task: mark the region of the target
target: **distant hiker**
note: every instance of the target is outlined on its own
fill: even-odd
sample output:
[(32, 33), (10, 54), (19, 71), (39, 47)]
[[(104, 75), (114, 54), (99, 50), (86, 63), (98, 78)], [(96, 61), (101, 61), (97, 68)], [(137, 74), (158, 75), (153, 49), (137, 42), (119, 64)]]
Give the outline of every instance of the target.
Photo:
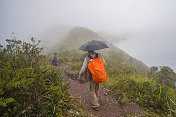
[(0, 43), (0, 52), (2, 52), (3, 51), (3, 47)]
[(101, 54), (96, 53), (93, 51), (88, 51), (88, 56), (85, 57), (82, 68), (79, 74), (79, 78), (78, 78), (80, 81), (82, 75), (83, 77), (83, 74), (86, 74), (86, 78), (90, 79), (89, 80), (90, 87), (89, 85), (90, 94), (92, 103), (92, 108), (97, 111), (99, 110), (99, 95), (100, 83), (95, 83), (92, 78), (92, 75), (88, 69), (88, 65), (91, 59), (90, 60), (91, 56), (93, 58), (101, 58), (103, 60), (104, 64), (105, 67), (106, 63), (104, 59)]
[(79, 81), (83, 75), (84, 74), (88, 77), (90, 86), (90, 88), (89, 86), (91, 98), (92, 104), (92, 108), (97, 111), (99, 110), (99, 93), (100, 83), (104, 82), (107, 78), (107, 75), (104, 67), (106, 64), (105, 60), (104, 59), (101, 55), (102, 54), (95, 53), (94, 50), (98, 50), (106, 48), (109, 48), (107, 44), (105, 42), (101, 41), (100, 41), (95, 40), (88, 42), (82, 45), (79, 49), (83, 51), (88, 51), (88, 56), (86, 56), (84, 60), (83, 65), (79, 74), (79, 79), (78, 77)]
[(51, 65), (56, 67), (57, 69), (58, 65), (57, 54), (55, 52), (53, 56), (51, 59), (50, 63)]

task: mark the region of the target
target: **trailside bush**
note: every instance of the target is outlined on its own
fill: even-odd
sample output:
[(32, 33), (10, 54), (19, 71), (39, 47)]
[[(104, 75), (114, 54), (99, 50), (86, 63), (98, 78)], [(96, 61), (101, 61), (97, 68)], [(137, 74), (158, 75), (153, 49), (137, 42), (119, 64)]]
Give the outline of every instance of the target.
[[(122, 103), (127, 103), (130, 101), (135, 102), (142, 106), (146, 108), (153, 108), (155, 112), (156, 112), (162, 115), (168, 115), (169, 113), (168, 109), (169, 109), (168, 103), (168, 99), (172, 97), (173, 99), (175, 96), (174, 89), (162, 86), (158, 83), (151, 79), (146, 76), (143, 76), (135, 73), (135, 72), (128, 74), (125, 69), (124, 73), (122, 68), (121, 70), (112, 69), (112, 66), (109, 70), (108, 68), (108, 73), (110, 73), (110, 76), (105, 84), (109, 89), (111, 89), (114, 94)], [(172, 95), (171, 93), (172, 91)]]
[(50, 68), (48, 64), (44, 60), (43, 62), (45, 56), (40, 55), (42, 48), (37, 47), (39, 43), (33, 38), (31, 38), (32, 44), (15, 40), (6, 40), (8, 44), (3, 50), (0, 54), (1, 55), (0, 62), (0, 74), (1, 72), (0, 79), (0, 116), (74, 116), (75, 113), (70, 113), (69, 110), (75, 110), (81, 114), (83, 112), (78, 110), (78, 104), (68, 92), (68, 84), (64, 84), (64, 82), (62, 78), (61, 71), (56, 71)]

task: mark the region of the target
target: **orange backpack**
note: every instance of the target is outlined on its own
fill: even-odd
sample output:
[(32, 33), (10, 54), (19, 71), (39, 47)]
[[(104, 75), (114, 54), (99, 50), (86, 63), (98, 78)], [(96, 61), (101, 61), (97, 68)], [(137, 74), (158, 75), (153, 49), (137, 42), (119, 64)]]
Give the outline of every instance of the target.
[(107, 74), (105, 70), (104, 63), (104, 61), (100, 58), (98, 58), (98, 54), (96, 52), (96, 58), (92, 58), (89, 54), (88, 56), (90, 59), (90, 61), (88, 65), (88, 69), (91, 73), (93, 81), (96, 83), (102, 83), (106, 81), (107, 79)]

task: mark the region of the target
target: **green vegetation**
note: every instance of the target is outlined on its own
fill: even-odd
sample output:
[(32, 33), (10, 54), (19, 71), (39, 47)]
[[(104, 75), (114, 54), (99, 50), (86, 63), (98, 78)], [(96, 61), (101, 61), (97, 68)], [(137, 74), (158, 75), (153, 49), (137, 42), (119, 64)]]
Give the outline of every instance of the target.
[(140, 105), (146, 109), (148, 109), (160, 115), (165, 116), (170, 115), (175, 117), (175, 113), (174, 113), (176, 109), (175, 105), (176, 97), (175, 99), (176, 93), (176, 88), (175, 84), (176, 74), (170, 68), (165, 66), (160, 68), (160, 71), (155, 71), (155, 75), (154, 75), (152, 70), (148, 73), (149, 75), (147, 76), (140, 73), (138, 69), (122, 63), (118, 64), (113, 63), (109, 62), (107, 66), (107, 71), (109, 76), (108, 80), (105, 84), (106, 87), (112, 90), (113, 93), (116, 97), (122, 104), (130, 102), (134, 102)]
[[(61, 71), (57, 71), (49, 66), (49, 61), (50, 55), (46, 56), (40, 54), (42, 49), (38, 47), (39, 43), (33, 38), (31, 38), (32, 44), (30, 43), (22, 42), (18, 40), (6, 40), (8, 44), (7, 45), (0, 54), (0, 97), (0, 116), (70, 116), (83, 116), (84, 114), (82, 107), (78, 103), (68, 92), (68, 88), (69, 84), (66, 84), (62, 78)], [(153, 66), (147, 74), (146, 70), (141, 69), (142, 67), (146, 69), (148, 68), (140, 63), (136, 63), (135, 59), (129, 57), (129, 61), (127, 55), (122, 53), (121, 51), (110, 50), (106, 52), (104, 57), (107, 63), (106, 68), (108, 76), (108, 80), (104, 84), (104, 86), (111, 90), (112, 93), (121, 104), (126, 104), (129, 102), (134, 102), (142, 107), (146, 110), (145, 116), (153, 116), (157, 115), (164, 116), (176, 116), (176, 88), (175, 84), (176, 80), (176, 73), (170, 68), (166, 66), (160, 67)], [(68, 65), (70, 66), (65, 72), (73, 78), (77, 78), (83, 62), (86, 55), (88, 55), (75, 50), (69, 50), (63, 51), (58, 54), (58, 60), (60, 65)], [(143, 65), (141, 67), (135, 66), (137, 64)]]
[(64, 81), (60, 71), (57, 71), (50, 66), (48, 61), (49, 59), (45, 56), (40, 54), (42, 49), (38, 47), (40, 41), (37, 41), (33, 38), (31, 38), (32, 43), (23, 42), (19, 40), (13, 39), (11, 40), (7, 39), (7, 45), (0, 54), (0, 98), (0, 116), (35, 116), (33, 117), (40, 116), (76, 116), (80, 115), (81, 116), (84, 114), (82, 109), (78, 102), (68, 93), (68, 84), (64, 83)]

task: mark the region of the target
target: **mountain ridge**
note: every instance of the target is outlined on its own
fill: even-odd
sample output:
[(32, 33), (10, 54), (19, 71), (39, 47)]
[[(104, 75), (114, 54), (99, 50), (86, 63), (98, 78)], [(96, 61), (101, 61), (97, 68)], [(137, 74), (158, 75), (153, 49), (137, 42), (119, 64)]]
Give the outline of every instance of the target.
[(73, 27), (68, 34), (64, 39), (57, 43), (52, 48), (49, 53), (60, 53), (68, 51), (74, 51), (81, 54), (85, 53), (81, 51), (78, 49), (85, 43), (89, 41), (96, 40), (106, 41), (109, 45), (109, 48), (101, 50), (99, 50), (97, 51), (101, 53), (106, 57), (110, 57), (116, 61), (117, 62), (124, 62), (129, 65), (135, 66), (142, 70), (146, 71), (150, 70), (148, 69), (150, 68), (141, 61), (136, 59), (137, 58), (132, 57), (126, 53), (126, 52), (122, 50), (106, 39), (105, 40), (102, 36), (95, 32), (87, 28), (83, 27)]

